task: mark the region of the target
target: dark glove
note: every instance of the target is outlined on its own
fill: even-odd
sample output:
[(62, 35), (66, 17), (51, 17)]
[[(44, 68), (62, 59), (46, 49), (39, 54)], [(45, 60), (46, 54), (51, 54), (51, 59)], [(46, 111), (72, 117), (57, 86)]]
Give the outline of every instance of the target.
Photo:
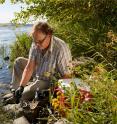
[(23, 90), (24, 92), (24, 88), (25, 87), (21, 86), (15, 91), (15, 95), (16, 103), (19, 103), (19, 101), (22, 96)]

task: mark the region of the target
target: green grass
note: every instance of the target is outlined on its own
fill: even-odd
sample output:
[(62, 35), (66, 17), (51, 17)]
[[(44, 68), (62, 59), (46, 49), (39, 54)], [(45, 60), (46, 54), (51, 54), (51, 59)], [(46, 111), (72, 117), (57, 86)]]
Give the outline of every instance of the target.
[[(64, 101), (69, 103), (70, 108), (65, 106), (65, 108), (63, 105), (62, 112), (63, 112), (62, 114), (59, 108), (58, 110), (62, 116), (63, 117), (64, 117), (75, 124), (116, 124), (117, 122), (117, 80), (114, 80), (110, 73), (111, 72), (107, 72), (102, 65), (98, 65), (94, 67), (90, 75), (84, 74), (84, 77), (82, 76), (83, 81), (89, 85), (91, 89), (91, 91), (90, 91), (92, 95), (93, 96), (91, 101), (87, 101), (81, 102), (80, 98), (80, 92), (76, 85), (72, 82), (70, 88), (64, 88), (64, 95), (68, 98)], [(66, 114), (63, 113), (65, 112)]]

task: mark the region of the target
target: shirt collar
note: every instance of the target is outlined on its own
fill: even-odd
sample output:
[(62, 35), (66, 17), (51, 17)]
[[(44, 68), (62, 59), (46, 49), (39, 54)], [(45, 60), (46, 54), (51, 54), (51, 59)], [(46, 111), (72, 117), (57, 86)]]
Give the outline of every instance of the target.
[(51, 54), (53, 49), (53, 44), (54, 36), (51, 37), (50, 45), (48, 49), (48, 50)]

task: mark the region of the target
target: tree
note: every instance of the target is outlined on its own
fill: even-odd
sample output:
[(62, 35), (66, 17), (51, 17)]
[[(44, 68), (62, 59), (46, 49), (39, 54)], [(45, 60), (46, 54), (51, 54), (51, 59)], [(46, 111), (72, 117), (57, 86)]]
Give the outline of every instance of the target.
[[(112, 41), (107, 37), (107, 33), (111, 30), (116, 34), (117, 30), (117, 4), (116, 0), (11, 0), (12, 3), (16, 3), (19, 2), (27, 4), (27, 8), (22, 8), (21, 12), (16, 14), (15, 18), (12, 22), (18, 22), (22, 21), (26, 23), (30, 18), (32, 15), (35, 21), (39, 17), (43, 18), (47, 18), (49, 23), (51, 23), (55, 29), (55, 34), (62, 38), (63, 39), (67, 42), (68, 42), (71, 48), (73, 56), (76, 57), (84, 55), (87, 56), (92, 56), (97, 53), (98, 53), (104, 57), (109, 63), (113, 63), (114, 58), (110, 57), (106, 57), (110, 54), (110, 56), (113, 52), (112, 48), (111, 54), (109, 53), (107, 52), (110, 52), (106, 46), (107, 43)], [(6, 0), (1, 0), (4, 1)]]

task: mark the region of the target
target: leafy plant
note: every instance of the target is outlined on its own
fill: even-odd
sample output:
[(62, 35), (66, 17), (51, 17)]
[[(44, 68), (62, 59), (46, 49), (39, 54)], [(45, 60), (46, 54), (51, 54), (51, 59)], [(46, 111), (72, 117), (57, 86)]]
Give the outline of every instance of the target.
[(11, 47), (11, 51), (10, 58), (11, 62), (15, 62), (13, 61), (18, 57), (24, 57), (28, 58), (29, 51), (32, 41), (32, 40), (26, 33), (22, 33), (24, 34), (18, 35), (16, 36), (16, 40), (12, 46)]
[(82, 123), (93, 124), (99, 124), (97, 123), (104, 124), (109, 123), (116, 124), (117, 120), (117, 89), (116, 91), (117, 86), (116, 81), (111, 77), (110, 73), (105, 70), (102, 65), (97, 65), (99, 66), (95, 66), (90, 76), (89, 75), (85, 75), (83, 82), (87, 83), (90, 87), (90, 92), (82, 89), (83, 88), (79, 89), (79, 85), (77, 88), (77, 85), (72, 82), (71, 81), (70, 87), (62, 87), (62, 89), (59, 89), (57, 93), (57, 97), (52, 99), (52, 104), (55, 110), (57, 110), (60, 114), (61, 116), (66, 118), (66, 119), (74, 124)]

